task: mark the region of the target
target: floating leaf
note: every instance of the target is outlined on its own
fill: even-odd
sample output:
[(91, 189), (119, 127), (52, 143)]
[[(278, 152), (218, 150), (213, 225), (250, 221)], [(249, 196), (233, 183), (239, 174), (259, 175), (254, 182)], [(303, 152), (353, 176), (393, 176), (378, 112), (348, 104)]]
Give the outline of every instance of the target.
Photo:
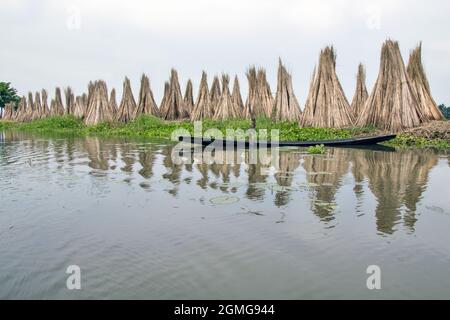
[(232, 196), (218, 196), (220, 197), (215, 197), (210, 199), (209, 201), (213, 204), (218, 205), (228, 205), (236, 203), (240, 201), (240, 198)]

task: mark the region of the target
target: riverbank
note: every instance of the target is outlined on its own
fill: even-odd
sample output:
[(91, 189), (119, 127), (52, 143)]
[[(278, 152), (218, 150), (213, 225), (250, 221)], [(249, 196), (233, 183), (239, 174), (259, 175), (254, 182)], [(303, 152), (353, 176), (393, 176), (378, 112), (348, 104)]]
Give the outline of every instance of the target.
[[(49, 133), (85, 135), (124, 136), (170, 138), (174, 130), (181, 128), (188, 130), (192, 135), (194, 131), (194, 125), (190, 121), (178, 122), (164, 121), (158, 118), (146, 116), (142, 116), (137, 119), (126, 124), (120, 123), (104, 123), (93, 126), (86, 126), (81, 120), (71, 116), (49, 118), (22, 123), (0, 120), (0, 130), (9, 129)], [(338, 129), (312, 128), (300, 128), (296, 122), (282, 122), (276, 123), (266, 119), (257, 119), (256, 129), (267, 129), (270, 134), (270, 129), (278, 129), (280, 134), (279, 139), (283, 141), (298, 141), (329, 140), (382, 134), (386, 133), (370, 127)], [(440, 121), (430, 123), (398, 135), (397, 138), (387, 143), (391, 146), (405, 148), (434, 148), (443, 150), (450, 149), (450, 121)], [(203, 120), (202, 125), (203, 132), (214, 127), (225, 134), (227, 128), (245, 130), (251, 128), (251, 122), (247, 120), (231, 120), (223, 121)]]

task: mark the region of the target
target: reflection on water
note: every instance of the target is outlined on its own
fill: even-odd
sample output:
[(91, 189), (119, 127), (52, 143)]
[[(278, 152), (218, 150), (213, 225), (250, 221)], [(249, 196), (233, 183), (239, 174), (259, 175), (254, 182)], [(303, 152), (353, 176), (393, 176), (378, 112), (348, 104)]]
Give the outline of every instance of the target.
[[(401, 221), (412, 233), (417, 219), (416, 212), (417, 206), (427, 185), (429, 171), (438, 164), (438, 154), (432, 151), (407, 151), (388, 152), (356, 149), (332, 148), (324, 155), (309, 155), (299, 149), (291, 150), (287, 149), (280, 152), (279, 170), (271, 173), (270, 169), (260, 164), (243, 165), (239, 164), (188, 164), (178, 165), (173, 163), (171, 154), (174, 144), (143, 143), (138, 141), (119, 139), (109, 139), (105, 141), (98, 137), (70, 138), (49, 140), (43, 139), (30, 139), (30, 135), (22, 132), (7, 132), (1, 134), (1, 142), (26, 141), (30, 155), (53, 154), (53, 159), (61, 169), (65, 164), (72, 166), (79, 164), (80, 155), (86, 154), (89, 174), (104, 177), (118, 169), (132, 177), (137, 174), (146, 179), (154, 177), (154, 166), (163, 166), (161, 178), (171, 183), (170, 188), (163, 190), (174, 196), (178, 195), (181, 184), (190, 185), (193, 178), (196, 185), (205, 190), (212, 189), (228, 193), (236, 193), (239, 187), (244, 187), (247, 200), (263, 201), (269, 192), (274, 195), (273, 204), (277, 207), (285, 206), (295, 199), (295, 192), (306, 191), (311, 211), (324, 222), (332, 220), (337, 206), (335, 196), (343, 184), (343, 178), (350, 172), (353, 178), (354, 192), (359, 200), (365, 193), (370, 191), (378, 201), (375, 211), (377, 229), (380, 233), (391, 234), (395, 232), (394, 226)], [(17, 154), (18, 149), (13, 147), (3, 147), (0, 165), (4, 165), (37, 160), (32, 156)], [(245, 180), (243, 186), (231, 183), (231, 179)], [(238, 156), (248, 157), (245, 150), (236, 150)], [(193, 170), (198, 174), (198, 178), (188, 177), (181, 179), (186, 174), (193, 174)], [(139, 184), (143, 189), (151, 188), (150, 182)], [(46, 157), (44, 162), (52, 162), (52, 157)], [(125, 176), (124, 181), (131, 182), (132, 178)], [(161, 164), (155, 163), (158, 157), (162, 158)], [(368, 189), (364, 188), (364, 181), (368, 182)], [(37, 165), (45, 165), (41, 160)]]
[[(263, 235), (273, 243), (264, 245), (275, 252), (287, 250), (290, 256), (285, 262), (295, 257), (318, 262), (330, 255), (321, 249), (313, 255), (306, 246), (301, 254), (291, 246), (299, 239), (303, 239), (301, 246), (305, 246), (307, 239), (319, 239), (324, 248), (332, 248), (352, 261), (352, 254), (362, 254), (353, 245), (359, 241), (361, 248), (378, 247), (381, 240), (401, 232), (402, 236), (415, 235), (418, 223), (423, 219), (421, 237), (427, 237), (436, 212), (441, 212), (440, 222), (450, 228), (448, 199), (430, 192), (423, 204), (427, 188), (435, 186), (435, 190), (449, 188), (439, 183), (449, 180), (448, 157), (432, 151), (379, 151), (329, 148), (325, 155), (307, 155), (304, 149), (281, 149), (279, 171), (260, 165), (235, 164), (229, 165), (191, 163), (180, 165), (174, 164), (171, 158), (173, 144), (162, 141), (88, 137), (43, 137), (20, 132), (8, 131), (0, 134), (0, 189), (3, 206), (0, 212), (5, 228), (19, 219), (31, 219), (35, 224), (54, 223), (55, 214), (69, 207), (73, 200), (89, 203), (96, 210), (109, 210), (108, 220), (112, 218), (111, 213), (117, 211), (116, 223), (126, 223), (136, 234), (146, 222), (132, 213), (141, 208), (159, 210), (150, 216), (156, 233), (144, 232), (142, 236), (160, 242), (153, 237), (166, 237), (173, 254), (180, 254), (171, 244), (170, 234), (177, 233), (175, 244), (183, 246), (197, 238), (183, 239), (184, 232), (192, 236), (201, 234), (186, 219), (195, 219), (198, 213), (204, 221), (213, 212), (223, 212), (198, 240), (196, 246), (203, 247), (208, 253), (211, 245), (225, 253), (228, 249), (216, 247), (215, 237), (223, 236), (245, 250), (253, 248), (257, 244), (239, 241)], [(300, 292), (288, 291), (300, 289), (282, 287), (273, 297), (315, 297), (312, 284), (311, 291)], [(82, 205), (73, 204), (72, 212), (81, 219), (95, 219), (95, 212)], [(253, 257), (246, 251), (231, 253), (230, 260), (247, 257), (247, 263), (261, 263), (262, 257)], [(160, 250), (149, 248), (166, 269), (170, 263)], [(243, 296), (258, 292), (258, 274), (254, 274), (254, 288), (241, 289)], [(209, 291), (200, 291), (197, 297), (223, 297), (211, 287)], [(39, 208), (43, 220), (29, 217), (31, 208)], [(224, 257), (210, 252), (208, 257), (216, 257), (209, 264), (219, 264)], [(444, 255), (444, 264), (448, 263), (450, 252), (446, 244), (441, 250)], [(284, 234), (279, 229), (273, 230), (268, 225), (279, 225), (284, 222)], [(434, 169), (440, 175), (430, 184), (430, 174)], [(248, 217), (271, 217), (263, 223)], [(318, 267), (314, 265), (302, 266), (304, 273)], [(287, 266), (270, 265), (279, 273)], [(189, 259), (209, 259), (197, 253)], [(181, 211), (183, 216), (170, 217), (171, 212)], [(234, 157), (248, 157), (244, 149)], [(8, 253), (8, 249), (0, 244), (0, 253)], [(8, 292), (0, 289), (0, 296), (10, 296)], [(205, 276), (197, 275), (198, 281), (206, 281)], [(128, 293), (118, 293), (118, 297), (129, 297)], [(23, 241), (33, 243), (33, 235)], [(211, 270), (219, 276), (224, 270)], [(6, 266), (1, 271), (11, 276)], [(233, 295), (235, 287), (230, 286), (229, 291)], [(251, 233), (243, 236), (238, 230)], [(12, 290), (18, 296), (26, 294)], [(166, 297), (178, 297), (168, 292)], [(100, 227), (94, 222), (93, 231)], [(267, 258), (273, 258), (272, 253), (267, 253)], [(20, 214), (16, 216), (11, 214), (12, 210)], [(192, 268), (187, 261), (185, 267)], [(180, 228), (179, 233), (171, 230)], [(106, 248), (98, 249), (101, 254)], [(289, 284), (293, 278), (287, 278)]]
[(430, 151), (415, 152), (413, 151), (405, 151), (390, 153), (372, 153), (357, 151), (354, 156), (354, 162), (362, 176), (367, 177), (370, 189), (378, 200), (376, 211), (377, 223), (377, 228), (380, 232), (390, 234), (394, 233), (394, 227), (399, 221), (403, 220), (404, 225), (412, 232), (414, 231), (414, 226), (417, 220), (416, 214), (417, 204), (421, 199), (427, 185), (429, 172), (438, 162), (438, 156), (434, 153)]

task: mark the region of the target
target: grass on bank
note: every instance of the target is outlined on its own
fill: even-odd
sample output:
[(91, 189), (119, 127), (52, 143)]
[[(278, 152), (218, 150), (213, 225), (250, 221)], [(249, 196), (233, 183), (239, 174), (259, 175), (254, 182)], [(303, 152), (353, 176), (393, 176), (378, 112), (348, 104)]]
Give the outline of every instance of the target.
[[(137, 119), (126, 124), (120, 123), (103, 123), (92, 126), (85, 126), (83, 121), (72, 116), (52, 117), (25, 123), (0, 120), (0, 129), (14, 129), (48, 133), (66, 133), (82, 135), (125, 136), (170, 138), (174, 130), (182, 128), (193, 134), (195, 125), (189, 121), (177, 122), (164, 121), (158, 118), (149, 116), (142, 116)], [(300, 128), (296, 122), (274, 122), (269, 119), (257, 119), (256, 129), (267, 129), (269, 137), (271, 129), (278, 129), (280, 141), (302, 141), (325, 140), (342, 139), (365, 135), (376, 134), (376, 129), (372, 127), (339, 129), (327, 128)], [(387, 145), (397, 147), (450, 149), (450, 142), (442, 139), (427, 139), (422, 137), (405, 134), (400, 134), (397, 138), (387, 143)], [(251, 128), (251, 122), (247, 120), (228, 120), (224, 121), (204, 120), (202, 124), (203, 133), (209, 129), (216, 128), (226, 135), (226, 129), (241, 129), (245, 131)]]

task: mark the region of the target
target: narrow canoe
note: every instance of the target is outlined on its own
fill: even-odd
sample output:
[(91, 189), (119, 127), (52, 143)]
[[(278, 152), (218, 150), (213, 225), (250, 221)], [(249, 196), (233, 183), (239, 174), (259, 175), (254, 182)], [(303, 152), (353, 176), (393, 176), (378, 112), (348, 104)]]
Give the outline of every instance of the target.
[[(373, 145), (394, 139), (397, 135), (392, 134), (390, 135), (384, 135), (368, 137), (362, 137), (346, 139), (315, 141), (282, 141), (273, 144), (274, 146), (285, 147), (305, 147), (321, 145), (332, 147), (358, 146)], [(225, 140), (204, 139), (193, 137), (179, 137), (179, 141), (196, 144), (201, 144), (204, 146), (210, 145), (212, 143), (233, 146), (231, 145), (248, 148), (250, 145), (249, 141)], [(257, 141), (257, 147), (271, 147), (272, 143), (269, 141)]]

